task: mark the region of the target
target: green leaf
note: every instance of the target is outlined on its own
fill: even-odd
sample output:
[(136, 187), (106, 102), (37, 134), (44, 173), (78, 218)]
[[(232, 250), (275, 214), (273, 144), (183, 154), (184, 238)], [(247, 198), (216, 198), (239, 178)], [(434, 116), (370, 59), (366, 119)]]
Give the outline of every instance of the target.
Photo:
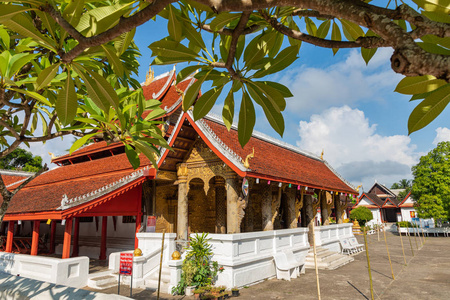
[(331, 24), (331, 20), (326, 20), (328, 21), (323, 22), (319, 27), (317, 31), (317, 37), (320, 38), (324, 39), (328, 34), (330, 27)]
[(109, 101), (106, 99), (106, 95), (102, 94), (99, 89), (96, 81), (94, 80), (87, 74), (85, 68), (84, 70), (82, 66), (73, 65), (74, 70), (76, 71), (83, 80), (87, 90), (88, 95), (95, 104), (95, 105), (101, 109), (101, 110), (106, 111), (109, 109), (110, 105)]
[(229, 131), (233, 123), (234, 117), (234, 95), (232, 90), (230, 90), (226, 98), (225, 97), (224, 105), (222, 113), (222, 117), (225, 125), (226, 125), (228, 131)]
[(305, 17), (306, 29), (309, 35), (314, 36), (316, 36), (317, 32), (317, 28), (315, 24), (309, 17)]
[(206, 47), (204, 42), (200, 33), (196, 31), (194, 27), (189, 23), (185, 22), (183, 27), (183, 31), (185, 35), (188, 40), (196, 45), (202, 49), (206, 50)]
[(21, 54), (16, 54), (12, 56), (9, 62), (9, 69), (8, 74), (10, 78), (20, 71), (22, 67), (32, 61), (37, 55), (38, 54), (34, 54), (20, 53)]
[[(332, 32), (331, 36), (331, 40), (337, 41), (341, 41), (342, 38), (341, 35), (340, 29), (338, 25), (333, 21)], [(336, 54), (339, 49), (340, 48), (333, 48), (332, 50), (334, 55)]]
[(197, 101), (194, 106), (193, 112), (194, 120), (196, 121), (204, 117), (213, 107), (223, 88), (223, 86), (222, 86), (218, 88), (214, 88), (203, 94)]
[(253, 81), (255, 82), (252, 82), (259, 90), (261, 92), (266, 95), (266, 96), (271, 102), (274, 106), (278, 108), (279, 111), (284, 111), (284, 110), (286, 106), (286, 102), (284, 98), (280, 92), (279, 93), (277, 89), (271, 87), (270, 85), (266, 85), (265, 82), (257, 81)]
[(134, 143), (134, 144), (136, 148), (137, 149), (142, 153), (151, 161), (152, 165), (156, 168), (158, 167), (155, 159), (154, 154), (158, 154), (154, 148), (149, 144), (145, 142), (138, 140)]
[(267, 119), (271, 125), (274, 130), (282, 136), (284, 131), (284, 120), (281, 114), (280, 109), (276, 103), (274, 95), (271, 95), (271, 98), (266, 97), (267, 95), (263, 95), (259, 87), (254, 83), (247, 83), (246, 85), (251, 96), (263, 109)]
[(299, 51), (299, 46), (289, 46), (281, 51), (274, 60), (270, 61), (264, 68), (256, 72), (252, 77), (259, 78), (264, 77), (264, 76), (278, 72), (284, 69), (289, 66), (297, 59), (297, 55)]
[(167, 57), (157, 56), (151, 64), (154, 65), (172, 65), (172, 64), (188, 62), (193, 61), (200, 61), (195, 59), (194, 59), (191, 57)]
[(70, 154), (71, 154), (85, 144), (89, 139), (97, 134), (98, 133), (91, 133), (93, 134), (88, 134), (78, 139), (74, 142), (70, 148), (69, 153)]
[(196, 65), (192, 66), (189, 66), (185, 68), (178, 72), (176, 82), (177, 84), (185, 79), (197, 70), (203, 67), (202, 65)]
[(78, 103), (77, 102), (77, 95), (75, 89), (74, 83), (72, 77), (69, 75), (66, 80), (65, 85), (58, 93), (57, 100), (55, 106), (59, 119), (63, 125), (67, 125), (71, 123), (74, 119), (76, 115)]
[(226, 12), (222, 13), (221, 13), (214, 18), (210, 24), (211, 30), (216, 31), (221, 29), (234, 20), (240, 18), (240, 14), (233, 14)]
[(282, 96), (286, 98), (289, 97), (293, 97), (293, 95), (287, 87), (281, 84), (276, 82), (266, 81), (261, 81), (266, 85), (268, 85), (277, 90), (277, 92), (281, 94)]
[(30, 10), (34, 10), (34, 9), (27, 7), (22, 6), (20, 5), (0, 4), (0, 24), (5, 22), (6, 21), (11, 19), (15, 16), (23, 12)]
[(169, 34), (175, 41), (180, 42), (182, 38), (182, 27), (180, 22), (177, 18), (177, 13), (179, 13), (175, 7), (172, 6), (174, 5), (169, 5), (168, 8), (169, 13), (168, 24), (168, 30)]
[(116, 49), (111, 45), (106, 45), (104, 44), (100, 46), (103, 48), (103, 49), (108, 59), (109, 64), (112, 65), (113, 71), (120, 77), (122, 77), (124, 73), (124, 70), (122, 62), (116, 53)]
[(153, 43), (148, 47), (153, 51), (153, 55), (158, 55), (158, 56), (174, 58), (181, 57), (186, 57), (197, 58), (198, 54), (178, 42), (174, 41), (165, 40), (161, 40)]
[(418, 45), (424, 50), (430, 53), (432, 53), (442, 55), (450, 56), (450, 50), (440, 46), (433, 43), (427, 43), (417, 42)]
[(210, 72), (212, 71), (210, 70), (206, 75), (201, 77), (189, 87), (184, 96), (182, 106), (183, 110), (186, 111), (194, 104), (195, 100), (196, 100), (201, 88), (201, 86)]
[(430, 75), (423, 75), (425, 76), (407, 77), (403, 78), (398, 84), (394, 91), (403, 94), (407, 94), (411, 95), (425, 93), (434, 90), (447, 83), (443, 80), (437, 80), (434, 76)]
[(362, 46), (361, 50), (361, 54), (363, 58), (367, 65), (372, 57), (373, 57), (377, 50), (377, 48), (369, 48), (371, 49), (363, 48)]
[(38, 76), (36, 82), (37, 85), (36, 90), (39, 90), (48, 85), (55, 77), (58, 69), (61, 63), (57, 63), (52, 65), (41, 71), (41, 72)]
[(444, 109), (450, 101), (450, 84), (445, 84), (447, 85), (441, 87), (428, 96), (414, 109), (409, 118), (408, 122), (408, 126), (409, 134), (418, 130), (426, 126), (438, 116)]
[(277, 32), (275, 36), (275, 39), (273, 45), (271, 45), (269, 49), (268, 56), (273, 58), (278, 53), (281, 48), (284, 39), (284, 35), (280, 33)]
[(124, 144), (125, 146), (125, 152), (128, 159), (133, 168), (136, 169), (140, 166), (140, 162), (139, 157), (136, 151), (128, 144)]
[(4, 47), (7, 51), (10, 47), (10, 41), (11, 39), (7, 31), (1, 27), (0, 28), (0, 40), (4, 46)]
[(120, 56), (121, 55), (127, 50), (133, 40), (134, 36), (135, 36), (136, 28), (133, 28), (132, 30), (128, 32), (121, 35), (119, 40), (117, 40), (114, 42), (114, 46), (118, 55)]
[(43, 96), (38, 93), (31, 91), (30, 91), (23, 89), (9, 88), (9, 89), (28, 96), (33, 98), (45, 105), (52, 106), (52, 104)]
[(364, 32), (361, 28), (361, 27), (354, 23), (350, 21), (343, 19), (338, 19), (341, 21), (343, 28), (344, 34), (349, 41), (353, 41), (357, 39), (358, 37), (362, 37), (365, 36)]
[(239, 114), (238, 129), (238, 138), (241, 148), (245, 146), (251, 137), (256, 120), (255, 111), (253, 104), (247, 92), (243, 91), (243, 95)]
[(426, 11), (439, 12), (449, 14), (450, 12), (450, 1), (448, 0), (413, 0), (418, 6), (422, 8)]
[(432, 12), (430, 11), (422, 11), (422, 14), (429, 18), (431, 20), (444, 23), (450, 23), (450, 17), (448, 14), (437, 11)]

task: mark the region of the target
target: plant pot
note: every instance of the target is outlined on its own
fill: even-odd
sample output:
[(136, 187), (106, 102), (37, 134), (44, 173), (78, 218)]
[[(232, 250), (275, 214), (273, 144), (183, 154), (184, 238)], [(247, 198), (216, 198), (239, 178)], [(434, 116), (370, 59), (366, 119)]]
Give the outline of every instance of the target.
[(194, 295), (193, 292), (193, 290), (197, 287), (193, 286), (187, 286), (185, 289), (185, 294), (186, 296), (190, 296)]
[(200, 298), (200, 294), (196, 293), (194, 295), (194, 299), (197, 300), (201, 299)]
[(238, 297), (239, 295), (239, 290), (232, 290), (232, 296), (234, 297)]

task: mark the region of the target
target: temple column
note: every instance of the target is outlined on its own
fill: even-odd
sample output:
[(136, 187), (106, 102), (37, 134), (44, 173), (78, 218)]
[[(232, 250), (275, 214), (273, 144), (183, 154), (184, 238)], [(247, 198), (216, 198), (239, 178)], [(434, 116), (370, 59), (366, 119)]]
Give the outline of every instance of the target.
[(39, 236), (40, 222), (39, 220), (35, 220), (33, 223), (32, 242), (30, 253), (30, 255), (37, 255), (38, 253)]
[(50, 230), (50, 241), (49, 250), (49, 254), (54, 254), (55, 252), (55, 244), (56, 228), (56, 224), (57, 224), (55, 220), (52, 220)]
[[(244, 227), (246, 232), (253, 232), (254, 230), (254, 213), (252, 203), (252, 199), (250, 194), (249, 193), (245, 218), (244, 219)], [(251, 187), (249, 191), (250, 192), (251, 191)]]
[(226, 175), (226, 180), (227, 204), (227, 223), (226, 225), (228, 234), (239, 233), (240, 231), (240, 222), (238, 219), (238, 203), (239, 199), (238, 192), (238, 181), (234, 173)]
[(142, 214), (140, 213), (138, 213), (137, 217), (136, 215), (135, 232), (135, 242), (134, 247), (135, 249), (139, 247), (138, 246), (139, 241), (137, 237), (137, 233), (139, 233), (141, 228), (141, 224)]
[(293, 188), (286, 188), (285, 194), (287, 203), (287, 228), (297, 228), (298, 221), (297, 216), (296, 206), (295, 203), (296, 199), (295, 198), (296, 194), (296, 190)]
[(5, 252), (12, 252), (12, 248), (14, 235), (14, 225), (15, 221), (9, 221), (8, 224), (7, 240), (6, 243)]
[(306, 218), (306, 223), (309, 231), (308, 232), (308, 240), (310, 245), (314, 244), (313, 243), (313, 229), (315, 217), (315, 213), (313, 207), (313, 197), (310, 195), (304, 195), (304, 201)]
[(177, 172), (178, 178), (178, 204), (177, 227), (177, 240), (188, 240), (188, 214), (187, 181), (187, 174), (188, 170), (186, 164), (179, 164)]
[(343, 222), (343, 211), (344, 205), (342, 205), (340, 199), (340, 195), (338, 194), (336, 195), (334, 195), (334, 199), (336, 215), (336, 223), (338, 224), (342, 224)]
[(262, 195), (261, 201), (262, 223), (262, 227), (264, 231), (269, 231), (274, 229), (273, 223), (272, 220), (272, 190), (270, 184), (261, 184), (261, 197)]
[(100, 251), (99, 260), (106, 260), (106, 256), (107, 240), (107, 222), (108, 218), (107, 216), (103, 216), (102, 219), (102, 223), (101, 240)]
[(78, 257), (79, 253), (79, 222), (80, 222), (79, 218), (75, 218), (74, 226), (74, 230), (73, 245), (72, 257)]
[(70, 219), (66, 219), (64, 236), (63, 249), (62, 253), (62, 257), (63, 259), (68, 258), (70, 258), (71, 243), (72, 227), (72, 218), (68, 218)]
[(216, 233), (225, 234), (226, 232), (227, 212), (225, 192), (225, 181), (220, 177), (216, 177), (215, 182), (215, 191), (216, 213), (216, 226), (215, 231)]
[(320, 191), (320, 196), (319, 196), (321, 200), (320, 206), (321, 208), (322, 226), (325, 226), (330, 224), (329, 219), (328, 207), (327, 200), (328, 193), (324, 192), (325, 191)]

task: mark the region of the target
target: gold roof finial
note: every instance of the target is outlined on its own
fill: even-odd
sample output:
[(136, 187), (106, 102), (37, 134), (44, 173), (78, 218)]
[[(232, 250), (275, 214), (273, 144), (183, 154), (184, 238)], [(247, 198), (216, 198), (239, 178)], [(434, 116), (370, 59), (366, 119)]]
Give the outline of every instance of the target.
[(49, 152), (47, 153), (51, 156), (51, 160), (58, 158), (53, 154), (54, 153)]
[(254, 156), (254, 147), (252, 153), (250, 153), (250, 154), (246, 156), (245, 161), (243, 161), (243, 164), (246, 169), (249, 169), (250, 167), (249, 159), (253, 158)]
[(358, 185), (356, 189), (356, 190), (358, 193), (361, 186), (362, 188), (362, 185)]
[(154, 72), (151, 68), (151, 66), (149, 66), (149, 70), (146, 75), (146, 79), (144, 83), (144, 86), (148, 86), (154, 79)]
[(320, 159), (321, 157), (321, 160), (323, 160), (324, 150), (323, 148), (322, 150), (321, 155)]

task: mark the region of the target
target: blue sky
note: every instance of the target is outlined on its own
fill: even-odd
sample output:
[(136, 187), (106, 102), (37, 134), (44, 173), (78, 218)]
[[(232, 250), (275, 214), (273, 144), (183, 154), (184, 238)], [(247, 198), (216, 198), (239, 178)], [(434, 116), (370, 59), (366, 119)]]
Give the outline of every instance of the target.
[[(285, 123), (285, 132), (282, 139), (270, 126), (260, 108), (257, 112), (257, 123), (255, 129), (308, 151), (319, 155), (324, 150), (324, 157), (338, 172), (355, 185), (363, 184), (364, 190), (368, 190), (375, 180), (388, 186), (404, 178), (412, 178), (410, 167), (417, 163), (419, 157), (435, 147), (437, 141), (450, 140), (450, 130), (445, 127), (448, 126), (449, 109), (445, 110), (435, 121), (425, 128), (408, 136), (407, 124), (409, 115), (418, 102), (409, 102), (409, 97), (392, 92), (402, 76), (394, 73), (390, 68), (391, 49), (379, 49), (367, 67), (358, 50), (340, 50), (334, 57), (330, 49), (324, 49), (303, 43), (298, 60), (285, 70), (266, 79), (286, 84), (295, 96), (287, 100), (287, 107), (284, 113)], [(135, 40), (141, 51), (139, 81), (143, 82), (152, 59), (149, 44), (166, 36), (167, 32), (165, 20), (158, 18), (157, 22), (152, 21), (148, 22), (137, 29)], [(68, 143), (73, 140), (67, 137), (63, 143), (49, 142), (47, 146), (42, 147), (34, 146), (35, 150), (48, 161), (47, 149), (55, 148), (55, 154), (59, 155), (69, 148)], [(169, 71), (173, 66), (153, 66), (156, 75)], [(215, 113), (220, 114), (223, 102), (219, 101), (213, 109)], [(177, 66), (179, 70), (184, 66)]]

